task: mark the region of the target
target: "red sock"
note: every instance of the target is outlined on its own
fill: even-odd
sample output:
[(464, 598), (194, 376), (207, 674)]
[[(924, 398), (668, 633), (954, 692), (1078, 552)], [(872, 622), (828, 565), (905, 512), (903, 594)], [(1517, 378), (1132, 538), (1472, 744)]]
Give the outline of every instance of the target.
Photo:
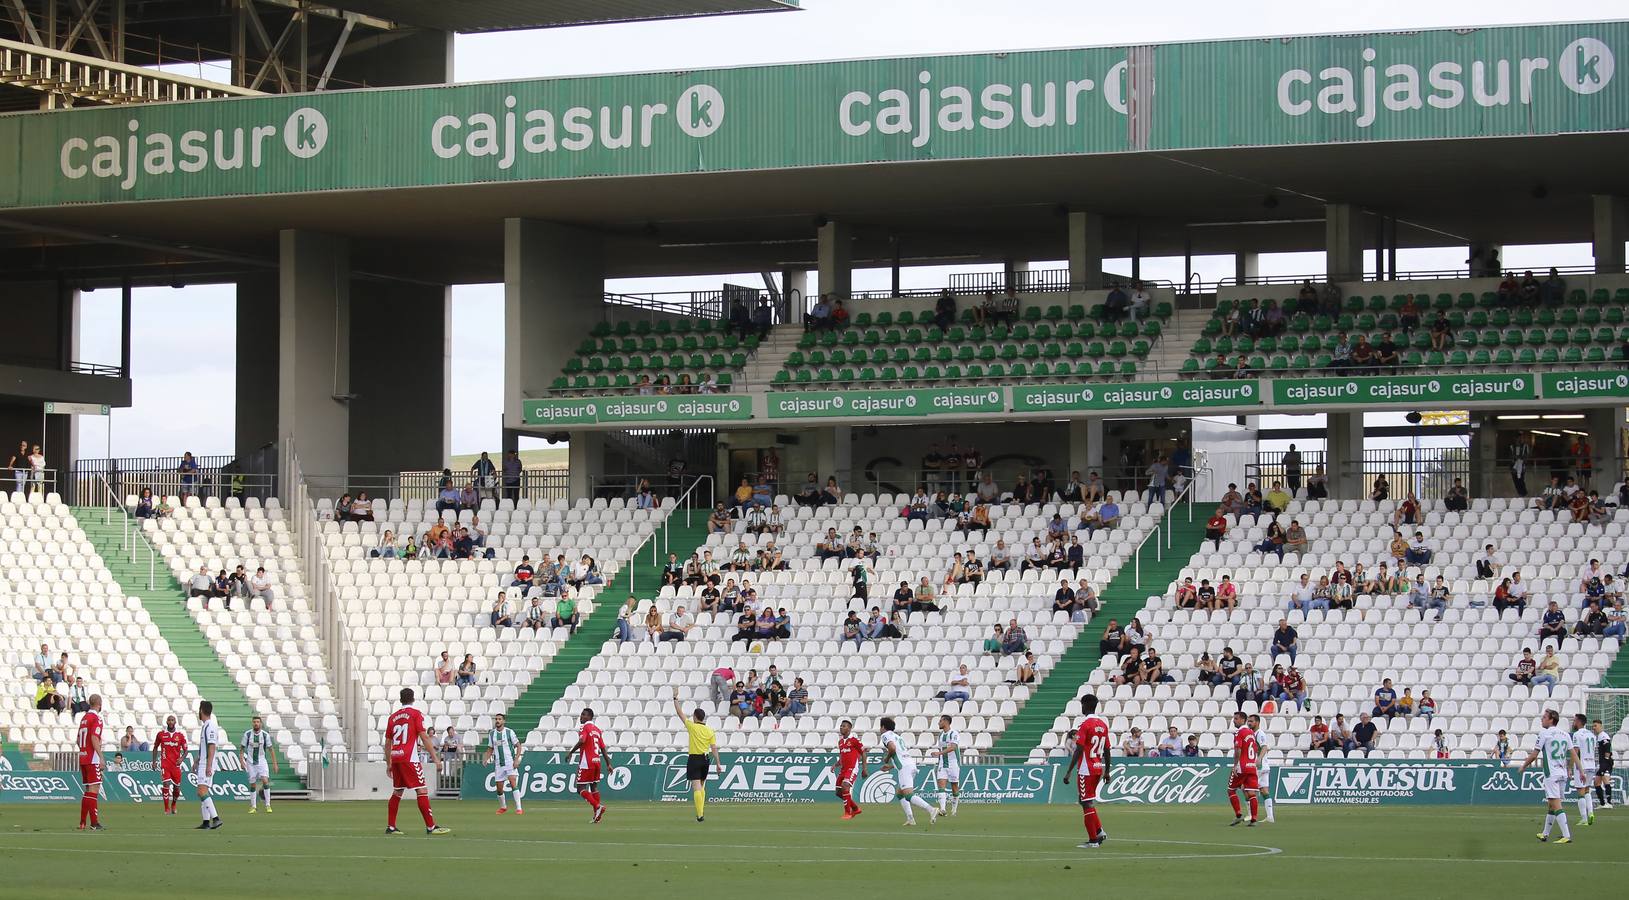
[(597, 809), (603, 806), (602, 794), (597, 789), (593, 791), (591, 801), (594, 807)]
[(1250, 793), (1248, 797), (1251, 821), (1257, 820), (1258, 810), (1258, 801), (1256, 793)]
[(1099, 815), (1094, 806), (1085, 810), (1084, 815), (1084, 819), (1088, 837), (1094, 840), (1100, 837), (1102, 830)]
[(417, 798), (417, 804), (422, 817), (427, 828), (434, 828), (435, 824), (428, 796), (421, 794)]
[(1228, 790), (1228, 797), (1236, 817), (1241, 816), (1242, 812), (1241, 806), (1238, 794), (1235, 790)]
[(89, 795), (82, 794), (80, 814), (80, 828), (85, 827), (91, 806), (92, 801)]
[(92, 825), (99, 825), (99, 796), (93, 796), (89, 798), (90, 810), (90, 820)]
[(393, 828), (396, 826), (397, 816), (401, 797), (393, 792), (388, 801), (388, 825)]
[(593, 791), (585, 788), (579, 791), (579, 793), (592, 808), (597, 808), (598, 804)]

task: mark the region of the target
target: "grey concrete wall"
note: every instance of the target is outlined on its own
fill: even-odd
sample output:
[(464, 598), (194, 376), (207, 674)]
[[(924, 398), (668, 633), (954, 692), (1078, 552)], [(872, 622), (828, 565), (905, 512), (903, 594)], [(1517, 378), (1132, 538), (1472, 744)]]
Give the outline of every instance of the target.
[(286, 230), (280, 233), (279, 319), (280, 327), (278, 411), (279, 439), (294, 441), (307, 475), (344, 474), (349, 464), (349, 404), (341, 398), (350, 393), (350, 294), (349, 247), (345, 239), (313, 232)]
[(380, 474), (445, 467), (450, 448), (450, 291), (448, 287), (356, 280), (351, 285), (350, 365), (351, 390), (357, 395), (350, 405), (349, 471), (354, 474)]
[(520, 425), (523, 397), (544, 397), (552, 380), (561, 373), (566, 362), (602, 315), (604, 284), (603, 244), (599, 235), (551, 223), (509, 218), (505, 223), (505, 314), (503, 330), (505, 353), (504, 417), (507, 425)]
[(4, 285), (0, 292), (6, 311), (6, 338), (0, 345), (0, 361), (38, 367), (60, 367), (70, 356), (64, 337), (71, 329), (73, 291), (65, 289), (54, 282), (24, 282)]
[(234, 448), (238, 458), (246, 458), (260, 447), (278, 440), (280, 333), (278, 273), (268, 272), (240, 279), (236, 285), (237, 332), (236, 337), (236, 401)]

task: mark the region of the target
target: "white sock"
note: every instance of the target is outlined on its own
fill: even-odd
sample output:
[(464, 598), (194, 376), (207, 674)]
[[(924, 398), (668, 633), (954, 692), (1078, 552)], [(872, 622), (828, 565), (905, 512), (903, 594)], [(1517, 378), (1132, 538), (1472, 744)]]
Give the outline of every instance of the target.
[(1542, 835), (1546, 837), (1550, 834), (1554, 817), (1554, 812), (1547, 810), (1543, 824)]
[(911, 804), (910, 799), (915, 799), (914, 798), (901, 798), (899, 802), (906, 815), (908, 821), (914, 820), (914, 814), (911, 809)]
[(948, 794), (944, 792), (940, 792), (938, 799), (938, 809), (940, 813), (944, 813), (947, 808), (948, 798)]
[(514, 802), (514, 806), (517, 811), (522, 809), (521, 797), (517, 789), (512, 791)]
[(1577, 805), (1581, 823), (1587, 822), (1590, 812), (1590, 798), (1587, 796), (1579, 796), (1577, 800)]
[(215, 818), (215, 811), (212, 797), (207, 796), (200, 801), (200, 809), (202, 817), (206, 821)]
[(1570, 828), (1564, 810), (1558, 810), (1555, 816), (1557, 823), (1563, 837), (1570, 838)]
[(266, 807), (269, 809), (271, 805), (270, 791), (269, 784), (263, 788), (263, 796)]
[(250, 805), (251, 810), (257, 809), (260, 796), (260, 791), (257, 787), (251, 790)]
[(932, 806), (918, 795), (912, 794), (909, 800), (911, 804), (928, 811), (930, 814), (935, 811)]

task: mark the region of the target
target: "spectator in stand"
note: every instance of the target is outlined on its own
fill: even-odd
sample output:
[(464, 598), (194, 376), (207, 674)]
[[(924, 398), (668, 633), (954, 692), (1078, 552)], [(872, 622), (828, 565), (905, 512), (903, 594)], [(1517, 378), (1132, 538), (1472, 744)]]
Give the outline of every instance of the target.
[(225, 569), (220, 569), (213, 582), (213, 588), (215, 595), (222, 598), (226, 610), (230, 611), (232, 598), (235, 593), (231, 579)]
[(1391, 678), (1384, 678), (1380, 687), (1376, 689), (1373, 695), (1374, 705), (1372, 715), (1377, 718), (1383, 716), (1389, 720), (1400, 713), (1396, 694)]
[(450, 652), (443, 650), (434, 667), (434, 676), (436, 685), (452, 685), (456, 672), (456, 666), (450, 657)]
[(349, 520), (354, 521), (375, 521), (372, 509), (372, 502), (366, 491), (361, 491), (351, 504)]
[(809, 310), (805, 317), (805, 326), (811, 330), (824, 330), (832, 328), (832, 306), (829, 300), (829, 294), (823, 293), (818, 296), (816, 303)]
[(1629, 615), (1625, 609), (1625, 599), (1620, 595), (1613, 600), (1611, 606), (1605, 610), (1606, 624), (1601, 636), (1608, 638), (1614, 638), (1621, 649), (1626, 640), (1626, 631), (1629, 631)]
[(390, 559), (397, 558), (400, 553), (400, 546), (394, 531), (386, 529), (382, 534), (375, 548), (371, 549), (369, 553), (370, 557)]
[(1423, 690), (1414, 710), (1413, 714), (1421, 717), (1429, 724), (1431, 720), (1438, 711), (1437, 703), (1431, 696), (1429, 690)]
[(1416, 531), (1404, 556), (1404, 562), (1410, 565), (1421, 566), (1430, 564), (1434, 558), (1434, 552), (1430, 547), (1421, 531)]
[(1275, 657), (1279, 655), (1288, 655), (1292, 665), (1295, 663), (1299, 647), (1298, 634), (1294, 628), (1289, 625), (1287, 618), (1281, 618), (1272, 637), (1271, 655)]
[(270, 579), (263, 567), (257, 567), (254, 575), (249, 578), (248, 585), (250, 596), (262, 600), (267, 610), (271, 609), (275, 598), (275, 592)]
[(1145, 650), (1148, 642), (1148, 637), (1139, 617), (1133, 617), (1127, 625), (1124, 632), (1123, 649), (1135, 648), (1141, 651)]
[(438, 514), (447, 511), (457, 512), (460, 508), (461, 492), (449, 481), (445, 481), (439, 491), (435, 509)]
[(176, 470), (179, 476), (180, 488), (180, 494), (183, 499), (196, 493), (196, 489), (199, 467), (191, 451), (183, 453)]
[[(540, 629), (546, 626), (548, 619), (546, 611), (542, 605), (540, 597), (533, 597), (525, 613), (523, 624), (533, 630), (535, 636)], [(653, 605), (652, 612), (656, 609)]]
[(1121, 752), (1124, 757), (1144, 757), (1148, 752), (1142, 734), (1142, 730), (1134, 726), (1123, 741)]
[(148, 518), (154, 516), (154, 500), (152, 492), (150, 488), (143, 488), (138, 498), (134, 512), (134, 516), (139, 519)]
[(1264, 554), (1271, 552), (1276, 554), (1278, 559), (1282, 562), (1287, 538), (1283, 529), (1275, 518), (1269, 522), (1262, 541), (1255, 545), (1255, 551)]
[(1397, 714), (1406, 719), (1412, 718), (1415, 712), (1415, 699), (1412, 695), (1411, 688), (1405, 686), (1401, 696), (1397, 698), (1396, 705)]
[(505, 592), (499, 591), (493, 603), (489, 618), (490, 625), (496, 630), (506, 627), (513, 627), (514, 621)]
[(1420, 515), (1421, 509), (1420, 502), (1413, 491), (1409, 491), (1394, 512), (1392, 523), (1394, 530), (1400, 528), (1402, 524), (1415, 525), (1422, 524)]
[(1554, 687), (1559, 684), (1562, 672), (1562, 663), (1560, 658), (1555, 652), (1554, 648), (1546, 647), (1542, 658), (1538, 661), (1536, 674), (1532, 677), (1532, 683), (1535, 687), (1541, 684), (1546, 686), (1549, 694), (1553, 695)]
[(1469, 502), (1468, 491), (1462, 483), (1461, 479), (1455, 478), (1453, 483), (1443, 501), (1445, 510), (1453, 512), (1464, 512), (1468, 510)]
[(1286, 668), (1275, 666), (1274, 682), (1268, 690), (1282, 703), (1294, 702), (1298, 709), (1305, 709), (1308, 693), (1308, 685), (1303, 674), (1293, 665)]
[(1537, 672), (1537, 661), (1533, 656), (1531, 648), (1523, 648), (1522, 657), (1517, 660), (1508, 678), (1513, 682), (1520, 685), (1531, 685), (1533, 678)]
[(1275, 514), (1285, 512), (1293, 498), (1284, 488), (1281, 482), (1274, 482), (1270, 490), (1263, 499), (1263, 507), (1264, 511)]
[(694, 625), (694, 620), (686, 611), (685, 607), (681, 605), (667, 621), (665, 627), (661, 628), (659, 638), (660, 642), (677, 641), (686, 641), (689, 632)]
[[(70, 711), (76, 715), (89, 710), (89, 693), (82, 677), (75, 677), (70, 694)], [(133, 730), (126, 731), (133, 736)]]
[(709, 533), (724, 533), (729, 531), (732, 526), (732, 517), (722, 501), (716, 503), (714, 508), (709, 517), (707, 525)]
[(1234, 695), (1237, 707), (1241, 709), (1246, 702), (1262, 703), (1271, 696), (1270, 690), (1274, 681), (1256, 670), (1252, 664), (1245, 663), (1239, 672)]
[(1381, 503), (1389, 499), (1390, 493), (1390, 486), (1384, 474), (1380, 474), (1376, 479), (1369, 494), (1369, 499), (1376, 503), (1377, 507)]
[(1174, 678), (1165, 671), (1162, 660), (1159, 656), (1155, 647), (1151, 643), (1141, 657), (1143, 672), (1142, 683), (1151, 684), (1173, 682)]
[(555, 610), (550, 623), (551, 628), (567, 627), (570, 634), (574, 634), (580, 622), (580, 615), (576, 602), (567, 591), (562, 591), (557, 600)]
[(203, 608), (208, 609), (209, 600), (218, 596), (216, 592), (213, 579), (208, 575), (206, 567), (201, 565), (197, 573), (190, 578), (188, 585), (188, 598), (203, 597)]
[(54, 684), (56, 671), (53, 661), (50, 655), (48, 644), (41, 644), (39, 652), (33, 657), (31, 668), (31, 677), (37, 682), (50, 682)]
[(811, 702), (810, 694), (802, 677), (794, 678), (792, 689), (786, 694), (784, 707), (780, 711), (781, 715), (791, 714), (794, 718), (810, 711)]
[(1454, 341), (1452, 327), (1444, 311), (1438, 310), (1430, 328), (1431, 350), (1439, 352), (1445, 352), (1451, 349)]
[(1025, 630), (1018, 624), (1017, 619), (1013, 618), (1004, 632), (1002, 640), (1002, 654), (1007, 655), (1024, 652), (1030, 649), (1029, 639)]
[(1331, 739), (1329, 726), (1325, 723), (1322, 716), (1315, 716), (1314, 722), (1310, 727), (1308, 733), (1308, 752), (1317, 751), (1322, 752), (1326, 758), (1331, 751), (1340, 748), (1339, 743)]
[(1219, 674), (1216, 661), (1207, 652), (1203, 652), (1195, 665), (1195, 676), (1198, 683), (1210, 685), (1218, 685), (1224, 681)]
[(964, 662), (950, 675), (948, 687), (943, 697), (946, 702), (965, 701), (970, 700), (971, 681), (968, 667)]
[(502, 480), (504, 497), (513, 501), (519, 501), (524, 469), (517, 450), (508, 450), (502, 462)]
[[(533, 584), (536, 572), (535, 568), (531, 563), (529, 555), (523, 554), (522, 560), (514, 569), (512, 579), (509, 586), (519, 588), (519, 596), (524, 599), (528, 594)], [(674, 558), (672, 554), (669, 554), (670, 561)], [(669, 583), (664, 579), (664, 585)]]
[(1217, 675), (1221, 679), (1217, 684), (1224, 683), (1234, 687), (1239, 684), (1242, 678), (1245, 664), (1235, 654), (1231, 647), (1224, 647), (1222, 654), (1216, 660)]
[(1227, 526), (1226, 516), (1222, 507), (1218, 508), (1207, 521), (1205, 531), (1205, 539), (1213, 542), (1215, 550), (1219, 553), (1221, 541), (1226, 534)]
[(1377, 746), (1377, 727), (1371, 719), (1370, 713), (1360, 714), (1360, 723), (1352, 730), (1352, 749), (1361, 749), (1366, 758)]
[(1297, 519), (1292, 519), (1289, 528), (1284, 535), (1284, 543), (1282, 549), (1295, 553), (1299, 559), (1303, 557), (1309, 548), (1308, 535)]
[(849, 313), (843, 300), (837, 299), (833, 305), (831, 316), (832, 328), (838, 330), (845, 329), (849, 321)]
[(1542, 616), (1538, 636), (1541, 643), (1551, 639), (1559, 646), (1563, 643), (1567, 632), (1565, 614), (1560, 610), (1556, 601), (1548, 601), (1546, 609)]
[(1137, 648), (1132, 648), (1120, 658), (1120, 672), (1110, 677), (1111, 683), (1119, 685), (1133, 685), (1142, 683), (1143, 671), (1140, 655), (1141, 651)]
[(1121, 653), (1124, 644), (1125, 632), (1116, 619), (1111, 618), (1107, 624), (1100, 638), (1100, 656), (1107, 656)]
[(477, 683), (477, 667), (472, 654), (466, 654), (464, 658), (459, 664), (455, 684), (459, 687), (461, 696), (466, 688)]
[(1216, 589), (1214, 609), (1218, 611), (1225, 610), (1229, 612), (1237, 608), (1239, 602), (1236, 585), (1231, 580), (1231, 576), (1224, 574)]
[(864, 623), (860, 619), (856, 611), (850, 609), (841, 627), (841, 633), (840, 644), (852, 640), (857, 648), (862, 646), (865, 638), (864, 630)]
[(1588, 606), (1581, 614), (1574, 628), (1574, 635), (1580, 637), (1603, 637), (1609, 620), (1597, 601), (1591, 600)]
[(1487, 543), (1481, 556), (1476, 559), (1474, 564), (1477, 573), (1476, 577), (1480, 580), (1489, 580), (1498, 578), (1503, 566), (1503, 561), (1495, 552), (1494, 544)]

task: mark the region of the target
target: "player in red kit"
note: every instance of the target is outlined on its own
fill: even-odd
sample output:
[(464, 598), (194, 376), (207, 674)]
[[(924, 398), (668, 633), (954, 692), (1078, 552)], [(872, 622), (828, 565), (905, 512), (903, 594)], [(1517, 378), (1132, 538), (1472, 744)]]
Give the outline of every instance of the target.
[(1251, 828), (1257, 824), (1258, 808), (1258, 766), (1259, 752), (1254, 733), (1247, 724), (1247, 718), (1245, 712), (1239, 711), (1234, 714), (1233, 720), (1236, 731), (1234, 742), (1234, 767), (1229, 782), (1227, 794), (1236, 817), (1231, 825), (1235, 826), (1244, 821), (1238, 791), (1243, 790), (1247, 796), (1250, 813), (1248, 824)]
[(161, 772), (161, 793), (165, 814), (175, 815), (182, 781), (182, 765), (187, 749), (187, 743), (184, 733), (177, 726), (176, 717), (172, 715), (166, 718), (165, 728), (158, 733), (152, 744), (152, 763)]
[(1110, 738), (1106, 720), (1096, 714), (1098, 700), (1093, 694), (1081, 697), (1081, 710), (1085, 716), (1078, 729), (1073, 753), (1065, 772), (1075, 773), (1079, 802), (1083, 810), (1083, 817), (1088, 840), (1078, 846), (1085, 849), (1094, 849), (1102, 846), (1107, 837), (1095, 806), (1100, 790), (1107, 781), (1111, 761)]
[(593, 721), (595, 712), (590, 708), (584, 708), (580, 715), (579, 739), (568, 753), (581, 753), (579, 769), (576, 780), (579, 793), (593, 809), (592, 823), (600, 823), (605, 809), (598, 786), (602, 776), (602, 766), (609, 768), (608, 754), (602, 732)]
[(101, 745), (103, 724), (100, 715), (103, 700), (99, 694), (92, 694), (88, 699), (88, 710), (81, 717), (77, 732), (77, 744), (81, 778), (84, 787), (81, 803), (79, 830), (88, 828), (95, 831), (103, 830), (98, 813), (98, 798), (102, 777)]
[(853, 800), (852, 793), (858, 769), (858, 776), (863, 778), (869, 775), (865, 760), (865, 748), (860, 740), (852, 735), (852, 721), (845, 719), (840, 724), (840, 738), (838, 744), (837, 779), (836, 794), (844, 803), (843, 820), (849, 820), (862, 813), (863, 809)]
[(412, 706), (415, 696), (413, 689), (403, 688), (400, 693), (401, 706), (387, 721), (384, 744), (389, 748), (387, 766), (392, 778), (393, 791), (388, 802), (388, 822), (386, 834), (402, 834), (395, 826), (401, 798), (406, 791), (416, 791), (418, 807), (426, 827), (426, 833), (432, 835), (447, 834), (451, 831), (435, 823), (421, 766), (417, 754), (421, 747), (428, 756), (434, 767), (439, 768), (440, 762), (425, 724), (423, 714)]

